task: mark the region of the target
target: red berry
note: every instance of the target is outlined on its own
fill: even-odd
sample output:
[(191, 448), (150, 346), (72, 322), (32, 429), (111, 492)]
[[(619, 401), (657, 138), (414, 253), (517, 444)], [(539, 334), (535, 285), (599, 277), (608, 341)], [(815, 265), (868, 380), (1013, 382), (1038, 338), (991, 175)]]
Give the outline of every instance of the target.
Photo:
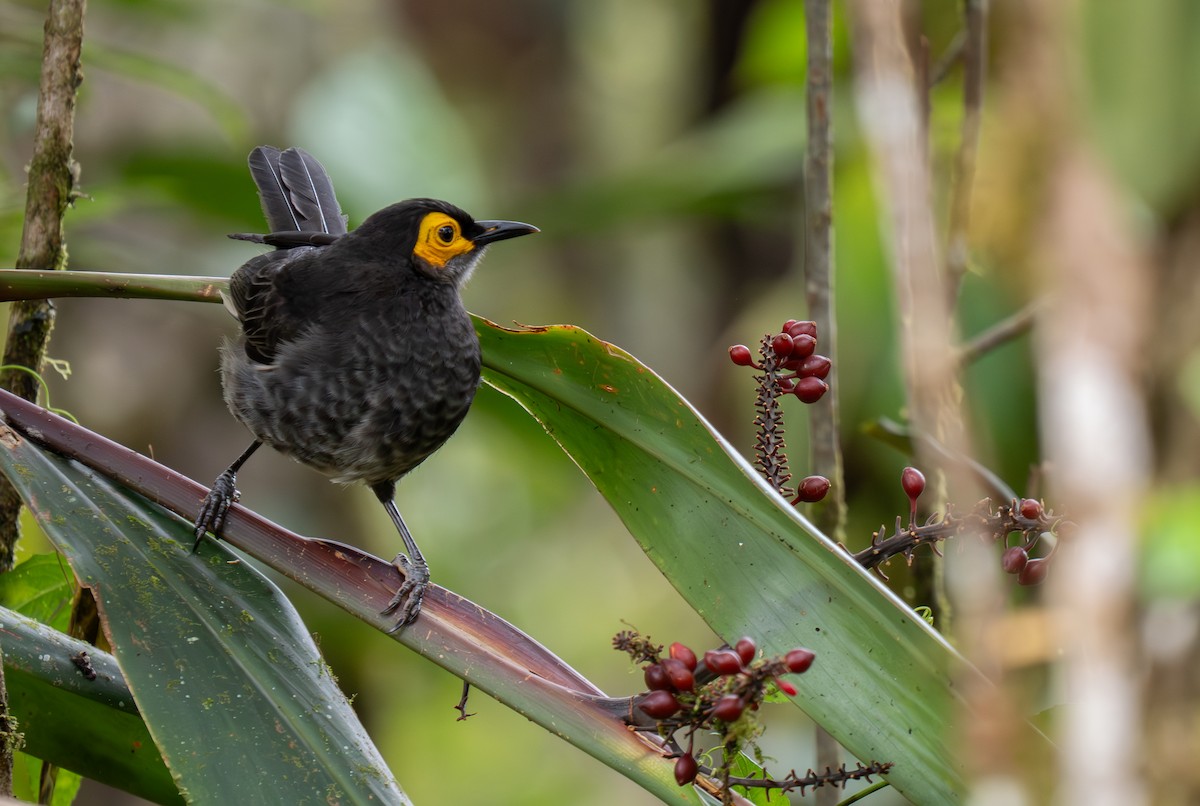
[(923, 492), (925, 488), (926, 482), (924, 475), (917, 469), (911, 466), (903, 468), (902, 475), (902, 487), (907, 496), (911, 501), (915, 501)]
[(697, 658), (693, 650), (686, 646), (678, 642), (673, 642), (669, 648), (669, 654), (671, 658), (679, 660), (690, 670), (694, 671), (697, 665)]
[(811, 666), (815, 658), (815, 654), (810, 650), (802, 648), (796, 648), (788, 652), (784, 657), (784, 663), (791, 672), (796, 673), (802, 673), (808, 670)]
[(679, 786), (685, 786), (691, 783), (696, 777), (698, 773), (698, 764), (692, 755), (688, 754), (683, 754), (677, 760), (674, 769), (674, 776)]
[(815, 377), (803, 377), (796, 382), (794, 392), (801, 401), (807, 404), (812, 404), (818, 401), (828, 391), (829, 387), (823, 380)]
[(789, 378), (778, 378), (777, 383), (780, 394), (788, 394), (794, 392), (796, 387), (795, 381)]
[(791, 321), (785, 331), (795, 339), (797, 336), (809, 336), (815, 340), (817, 335), (817, 327), (815, 322), (809, 321)]
[(739, 344), (729, 347), (729, 355), (731, 360), (735, 365), (742, 366), (753, 366), (753, 358), (750, 349), (744, 345)]
[(1036, 520), (1040, 518), (1043, 510), (1040, 502), (1034, 499), (1025, 499), (1021, 501), (1019, 509), (1021, 516), (1029, 520)]
[(738, 654), (730, 650), (707, 650), (704, 655), (704, 662), (708, 669), (718, 675), (731, 675), (736, 674), (742, 669), (742, 663)]
[(798, 501), (811, 503), (822, 500), (829, 491), (831, 484), (827, 478), (818, 475), (814, 475), (803, 478), (797, 486), (797, 497)]
[(1048, 558), (1036, 558), (1028, 561), (1018, 574), (1018, 584), (1025, 586), (1034, 586), (1042, 583), (1045, 579), (1049, 570), (1049, 562)]
[(669, 692), (660, 690), (651, 692), (641, 698), (638, 707), (649, 716), (656, 719), (666, 719), (679, 711), (680, 705), (674, 696)]
[(802, 377), (814, 377), (825, 379), (831, 370), (832, 364), (830, 359), (824, 356), (815, 354), (809, 356), (802, 361), (797, 369)]
[(776, 355), (780, 359), (787, 359), (792, 355), (794, 344), (792, 337), (786, 333), (780, 333), (773, 338), (771, 342), (771, 346)]
[(672, 686), (682, 692), (691, 692), (694, 687), (694, 677), (692, 672), (683, 661), (676, 658), (668, 658), (661, 663)]
[(792, 319), (786, 320), (781, 329), (781, 332), (788, 333), (790, 334), (790, 330), (793, 326), (797, 324), (798, 320)]
[(792, 337), (793, 345), (791, 356), (795, 358), (806, 359), (814, 354), (816, 346), (816, 340), (813, 336), (801, 334), (801, 335)]
[(1005, 573), (1012, 574), (1018, 574), (1022, 572), (1029, 560), (1028, 554), (1025, 548), (1018, 546), (1014, 546), (1005, 550), (1002, 556), (1001, 565)]
[(667, 676), (666, 671), (661, 664), (655, 663), (645, 667), (644, 672), (644, 678), (647, 689), (652, 690), (667, 690), (671, 688), (671, 683)]
[(789, 681), (783, 680), (776, 678), (774, 681), (777, 688), (785, 694), (791, 696), (797, 695), (798, 691)]
[(743, 665), (748, 665), (755, 659), (757, 652), (757, 647), (755, 641), (750, 636), (746, 636), (739, 639), (736, 643), (734, 648), (740, 660)]
[(712, 715), (717, 718), (727, 722), (732, 722), (737, 720), (741, 716), (745, 709), (745, 704), (741, 698), (733, 694), (727, 694), (718, 699), (713, 708)]

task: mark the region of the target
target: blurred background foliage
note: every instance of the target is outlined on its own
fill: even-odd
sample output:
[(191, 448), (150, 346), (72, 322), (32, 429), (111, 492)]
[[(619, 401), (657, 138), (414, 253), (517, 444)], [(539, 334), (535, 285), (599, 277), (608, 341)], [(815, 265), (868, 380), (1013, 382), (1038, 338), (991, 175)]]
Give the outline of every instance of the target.
[[(803, 315), (804, 16), (799, 0), (517, 0), (269, 1), (95, 0), (89, 6), (75, 143), (84, 194), (66, 220), (71, 269), (226, 276), (256, 251), (223, 235), (263, 226), (244, 158), (254, 144), (302, 145), (328, 166), (353, 225), (387, 203), (413, 196), (446, 197), (482, 217), (526, 219), (544, 234), (492, 254), (465, 293), (470, 310), (501, 323), (573, 323), (622, 346), (656, 369), (737, 445), (751, 446), (751, 376), (728, 363), (724, 350)], [(397, 501), (429, 557), (435, 581), (481, 603), (528, 631), (613, 695), (641, 686), (608, 639), (627, 622), (658, 639), (706, 647), (716, 640), (659, 576), (597, 494), (528, 416), (486, 388), (458, 436), (400, 487)], [(1071, 56), (1087, 89), (1075, 117), (1124, 184), (1130, 209), (1161, 263), (1169, 343), (1146, 367), (1155, 395), (1170, 518), (1152, 529), (1146, 587), (1194, 596), (1196, 557), (1195, 466), (1200, 367), (1194, 270), (1200, 232), (1200, 8), (1188, 0), (1083, 4)], [(641, 790), (480, 694), (471, 700), (472, 720), (454, 722), (460, 682), (306, 594), (287, 587), (399, 780), (417, 802), (473, 803), (490, 791), (519, 792), (523, 804), (644, 802)], [(249, 439), (223, 407), (217, 374), (217, 344), (235, 328), (217, 306), (106, 300), (63, 300), (49, 353), (72, 366), (71, 378), (49, 377), (54, 402), (93, 428), (199, 480), (210, 481)], [(862, 434), (865, 422), (903, 415), (888, 267), (879, 237), (872, 174), (850, 102), (851, 61), (843, 8), (835, 2), (835, 208), (841, 397), (852, 549), (906, 507), (897, 480), (906, 458)], [(972, 264), (960, 305), (963, 334), (973, 335), (1025, 304), (1039, 286), (1031, 253), (1045, 131), (1024, 106), (1023, 2), (992, 8), (989, 77), (974, 202)], [(398, 548), (382, 513), (363, 489), (341, 489), (285, 458), (258, 455), (239, 478), (245, 504), (302, 533), (348, 539), (387, 557)], [(980, 458), (1021, 493), (1040, 454), (1028, 337), (996, 349), (968, 370), (967, 391)], [(0, 22), (0, 243), (15, 257), (24, 202), (23, 169), (30, 156), (44, 7), (41, 3), (1, 0)], [(947, 188), (961, 113), (961, 76), (952, 69), (930, 94), (930, 141), (938, 192)], [(934, 65), (962, 29), (959, 2), (906, 3)], [(805, 731), (768, 730), (764, 747), (788, 767), (810, 764)], [(793, 471), (805, 468), (805, 414), (797, 403), (788, 414)]]

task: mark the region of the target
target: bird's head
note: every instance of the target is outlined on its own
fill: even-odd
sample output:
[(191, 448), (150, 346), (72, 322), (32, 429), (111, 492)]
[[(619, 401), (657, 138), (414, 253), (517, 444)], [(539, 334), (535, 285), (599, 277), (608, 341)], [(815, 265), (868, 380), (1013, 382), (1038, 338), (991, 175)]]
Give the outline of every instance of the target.
[(434, 280), (461, 286), (469, 277), (490, 243), (537, 232), (538, 228), (520, 222), (499, 220), (476, 220), (463, 210), (447, 202), (431, 199), (413, 199), (389, 206), (367, 218), (353, 233), (360, 241), (369, 239), (394, 246), (403, 256), (408, 258), (416, 271)]

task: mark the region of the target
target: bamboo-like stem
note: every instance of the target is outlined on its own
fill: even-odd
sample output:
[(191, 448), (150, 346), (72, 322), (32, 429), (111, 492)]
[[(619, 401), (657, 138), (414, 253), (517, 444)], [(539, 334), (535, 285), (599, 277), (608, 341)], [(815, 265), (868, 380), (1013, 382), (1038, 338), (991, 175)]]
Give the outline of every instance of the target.
[[(805, 163), (804, 279), (808, 314), (816, 324), (823, 353), (832, 360), (830, 388), (823, 399), (809, 408), (811, 473), (823, 476), (830, 481), (830, 489), (824, 499), (812, 505), (811, 515), (818, 529), (835, 540), (843, 541), (846, 510), (837, 381), (837, 334), (835, 312), (835, 286), (833, 268), (833, 204), (832, 199), (834, 154), (832, 136), (833, 51), (831, 6), (829, 0), (805, 0), (807, 51), (807, 149)], [(840, 763), (840, 747), (828, 732), (818, 726), (816, 730), (816, 769), (837, 768)], [(814, 793), (817, 806), (830, 806), (837, 802), (837, 792), (830, 789), (818, 789)]]
[(955, 161), (955, 174), (951, 192), (946, 254), (947, 266), (947, 289), (951, 305), (957, 297), (958, 291), (969, 264), (969, 228), (971, 195), (981, 126), (984, 85), (986, 74), (986, 45), (988, 0), (965, 0), (965, 33), (963, 55), (963, 115), (960, 141)]
[(71, 297), (107, 297), (209, 302), (219, 302), (221, 293), (227, 286), (227, 278), (102, 272), (26, 270), (0, 270), (0, 301), (29, 300)]

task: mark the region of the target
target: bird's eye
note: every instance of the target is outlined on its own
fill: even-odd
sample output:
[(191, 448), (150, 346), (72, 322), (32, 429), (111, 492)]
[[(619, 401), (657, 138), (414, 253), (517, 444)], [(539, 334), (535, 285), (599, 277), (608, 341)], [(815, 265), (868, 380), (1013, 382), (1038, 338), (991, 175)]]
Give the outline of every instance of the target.
[(454, 240), (455, 232), (452, 226), (447, 224), (442, 226), (437, 229), (437, 236), (442, 243), (448, 245)]

